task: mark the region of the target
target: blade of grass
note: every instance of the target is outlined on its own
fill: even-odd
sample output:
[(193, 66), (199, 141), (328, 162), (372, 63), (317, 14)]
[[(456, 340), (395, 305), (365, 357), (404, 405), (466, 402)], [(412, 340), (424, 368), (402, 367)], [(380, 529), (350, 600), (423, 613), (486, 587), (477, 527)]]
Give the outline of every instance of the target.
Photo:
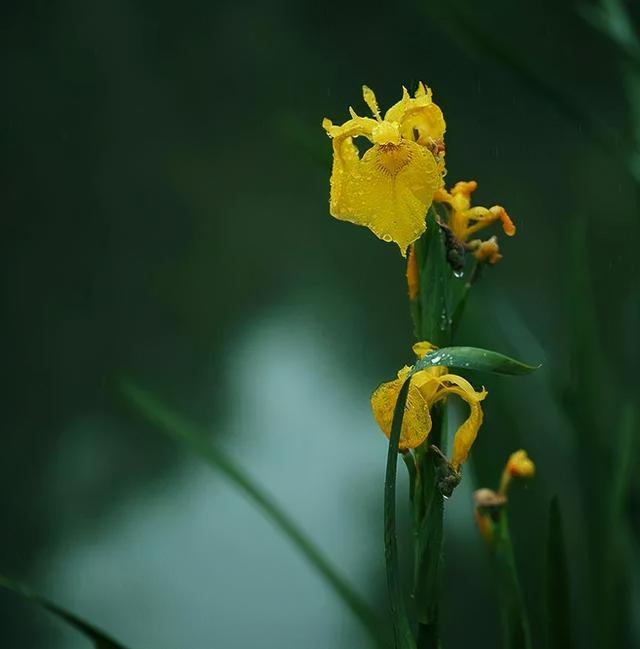
[(148, 421), (171, 438), (191, 449), (209, 465), (224, 475), (226, 479), (243, 493), (293, 544), (325, 579), (358, 620), (365, 626), (377, 646), (384, 646), (384, 636), (374, 612), (369, 606), (335, 569), (313, 542), (281, 508), (237, 465), (219, 449), (207, 439), (202, 432), (165, 406), (148, 392), (129, 381), (124, 380), (120, 385), (121, 392), (131, 406)]
[(531, 649), (532, 645), (528, 617), (519, 581), (511, 537), (509, 528), (507, 511), (504, 507), (500, 512), (495, 531), (496, 535), (495, 544), (495, 560), (498, 576), (499, 596), (503, 623), (504, 645), (505, 649)]
[(389, 443), (386, 469), (384, 495), (384, 537), (387, 580), (395, 644), (396, 649), (415, 649), (415, 643), (406, 610), (403, 591), (400, 584), (397, 545), (396, 520), (396, 483), (398, 446), (410, 381), (406, 380), (401, 389), (395, 407)]
[(568, 568), (562, 518), (558, 498), (554, 497), (551, 501), (549, 511), (547, 544), (546, 587), (547, 637), (548, 649), (571, 649), (573, 645), (571, 634), (571, 617)]
[(126, 649), (126, 647), (112, 638), (106, 633), (72, 613), (66, 610), (49, 600), (31, 591), (3, 575), (0, 575), (0, 587), (26, 599), (49, 612), (64, 622), (78, 631), (94, 643), (95, 649)]

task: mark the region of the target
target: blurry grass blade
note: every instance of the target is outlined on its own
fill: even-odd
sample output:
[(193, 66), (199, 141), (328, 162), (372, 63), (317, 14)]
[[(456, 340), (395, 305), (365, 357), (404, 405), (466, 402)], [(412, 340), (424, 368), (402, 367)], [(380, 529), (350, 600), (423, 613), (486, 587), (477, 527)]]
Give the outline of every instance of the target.
[(546, 609), (548, 629), (548, 649), (571, 649), (573, 645), (571, 637), (571, 617), (568, 568), (562, 518), (558, 498), (554, 497), (550, 504), (548, 524), (546, 579)]
[(640, 43), (627, 8), (621, 0), (601, 0), (597, 2), (591, 2), (578, 8), (579, 12), (591, 26), (605, 34), (611, 41), (617, 45), (626, 56), (637, 64), (640, 64)]
[(170, 437), (191, 449), (239, 489), (288, 538), (326, 580), (336, 593), (368, 630), (378, 646), (382, 643), (380, 627), (375, 614), (329, 562), (313, 542), (297, 525), (247, 474), (219, 449), (207, 439), (204, 433), (170, 410), (148, 392), (128, 381), (122, 381), (121, 386), (122, 393), (133, 407), (150, 422)]
[(609, 500), (607, 504), (607, 521), (605, 532), (605, 543), (603, 553), (606, 558), (603, 569), (602, 617), (604, 625), (603, 638), (614, 645), (620, 638), (619, 629), (627, 628), (631, 611), (617, 600), (617, 594), (624, 591), (630, 584), (629, 569), (632, 559), (629, 549), (632, 543), (627, 509), (629, 501), (634, 468), (637, 462), (638, 418), (637, 406), (630, 401), (623, 410), (617, 438), (613, 484), (609, 492)]
[(433, 366), (445, 366), (457, 369), (467, 369), (507, 375), (523, 375), (535, 371), (540, 366), (532, 366), (499, 353), (474, 347), (457, 346), (439, 349), (427, 354), (414, 365), (414, 372)]
[(74, 614), (65, 610), (59, 606), (43, 597), (31, 591), (2, 575), (0, 575), (0, 587), (19, 595), (29, 600), (57, 617), (92, 641), (96, 649), (126, 649), (126, 647), (115, 640), (102, 631), (91, 624), (83, 620)]
[(519, 581), (511, 537), (509, 529), (507, 511), (504, 507), (500, 512), (495, 531), (495, 558), (498, 575), (499, 598), (503, 625), (504, 649), (532, 649), (531, 638), (528, 617)]
[(408, 378), (400, 389), (394, 412), (387, 457), (384, 495), (384, 536), (387, 580), (396, 649), (415, 649), (415, 643), (406, 611), (403, 591), (400, 583), (397, 546), (396, 521), (396, 483), (398, 446), (410, 381)]

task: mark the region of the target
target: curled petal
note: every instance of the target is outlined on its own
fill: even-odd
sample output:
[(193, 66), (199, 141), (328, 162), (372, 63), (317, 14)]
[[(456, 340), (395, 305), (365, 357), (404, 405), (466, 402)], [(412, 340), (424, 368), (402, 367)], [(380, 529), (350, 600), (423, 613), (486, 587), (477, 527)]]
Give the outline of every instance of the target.
[(442, 388), (438, 398), (451, 394), (458, 396), (468, 404), (470, 411), (468, 416), (455, 433), (454, 438), (451, 464), (457, 472), (460, 467), (466, 460), (483, 420), (483, 413), (480, 403), (487, 395), (486, 389), (477, 393), (470, 383), (460, 376), (452, 374), (445, 374), (439, 378)]

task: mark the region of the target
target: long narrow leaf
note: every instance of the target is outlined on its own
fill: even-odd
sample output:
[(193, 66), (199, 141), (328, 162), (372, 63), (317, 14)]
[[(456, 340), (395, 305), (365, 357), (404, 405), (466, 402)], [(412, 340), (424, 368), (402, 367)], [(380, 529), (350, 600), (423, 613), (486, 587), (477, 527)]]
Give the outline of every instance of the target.
[(546, 595), (548, 636), (548, 649), (571, 649), (573, 645), (571, 637), (569, 579), (562, 519), (558, 498), (554, 497), (550, 503), (548, 527), (547, 556)]
[(531, 366), (497, 352), (473, 347), (456, 346), (439, 349), (427, 354), (414, 365), (414, 372), (430, 367), (443, 365), (450, 368), (475, 370), (498, 374), (515, 375), (523, 375), (535, 371), (540, 366)]
[(336, 570), (313, 542), (281, 508), (237, 465), (219, 449), (207, 439), (204, 433), (170, 410), (145, 390), (128, 381), (122, 381), (121, 392), (134, 409), (171, 438), (188, 447), (198, 455), (210, 466), (225, 476), (227, 480), (242, 492), (293, 544), (307, 559), (312, 566), (319, 572), (356, 617), (367, 629), (378, 646), (384, 642), (379, 623), (370, 607)]
[(495, 561), (498, 574), (499, 598), (502, 615), (504, 644), (505, 649), (532, 649), (531, 637), (528, 616), (520, 585), (510, 532), (506, 507), (499, 512), (499, 518), (495, 530)]
[(398, 446), (410, 381), (406, 380), (400, 391), (395, 407), (389, 443), (386, 470), (384, 496), (384, 530), (385, 552), (388, 588), (396, 649), (415, 649), (415, 643), (406, 611), (403, 591), (400, 585), (397, 545), (396, 522), (396, 483)]
[(0, 574), (0, 587), (16, 594), (26, 599), (49, 612), (64, 622), (78, 631), (93, 642), (95, 649), (126, 649), (126, 647), (112, 638), (108, 634), (47, 599), (33, 592), (4, 576)]

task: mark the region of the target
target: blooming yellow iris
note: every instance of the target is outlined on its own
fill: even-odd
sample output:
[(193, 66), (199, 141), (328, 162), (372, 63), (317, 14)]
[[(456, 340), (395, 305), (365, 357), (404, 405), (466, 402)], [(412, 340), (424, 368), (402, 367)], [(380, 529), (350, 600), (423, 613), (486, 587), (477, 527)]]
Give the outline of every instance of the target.
[[(351, 119), (339, 126), (325, 118), (322, 125), (333, 142), (333, 166), (331, 180), (330, 212), (334, 217), (368, 227), (384, 241), (397, 243), (404, 257), (408, 245), (420, 237), (425, 230), (425, 218), (436, 191), (443, 186), (445, 121), (441, 110), (432, 100), (431, 90), (420, 83), (413, 98), (404, 87), (402, 99), (390, 108), (382, 118), (375, 95), (371, 89), (363, 85), (363, 97), (374, 117), (360, 117), (350, 108)], [(352, 140), (357, 137), (365, 137), (373, 144), (362, 156)]]
[[(486, 389), (477, 393), (470, 383), (460, 376), (449, 373), (446, 367), (437, 366), (415, 372), (411, 377), (398, 447), (403, 450), (418, 447), (428, 438), (432, 424), (430, 410), (435, 404), (453, 394), (464, 400), (469, 406), (470, 412), (468, 417), (455, 433), (451, 463), (454, 470), (459, 471), (460, 466), (465, 462), (483, 420), (483, 414), (480, 403), (487, 395)], [(390, 436), (395, 406), (402, 386), (411, 374), (412, 368), (405, 365), (398, 373), (398, 378), (379, 386), (372, 395), (371, 402), (374, 416), (385, 435)], [(414, 344), (413, 349), (419, 359), (434, 348), (428, 343), (422, 342)]]

